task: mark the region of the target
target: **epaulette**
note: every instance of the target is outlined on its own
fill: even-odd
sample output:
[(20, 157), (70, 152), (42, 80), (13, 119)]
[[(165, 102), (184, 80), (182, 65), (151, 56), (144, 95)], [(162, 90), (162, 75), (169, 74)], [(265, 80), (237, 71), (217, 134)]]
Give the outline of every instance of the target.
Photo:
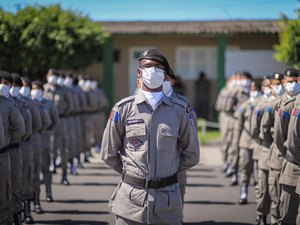
[(114, 105), (117, 106), (119, 107), (124, 104), (128, 102), (133, 100), (135, 97), (136, 96), (131, 96), (127, 97), (121, 100)]
[(170, 101), (179, 105), (183, 107), (184, 108), (186, 108), (188, 106), (188, 102), (187, 102), (175, 97), (170, 97)]
[(289, 98), (285, 101), (283, 103), (284, 106), (291, 102), (292, 102), (296, 100), (296, 96), (293, 96)]

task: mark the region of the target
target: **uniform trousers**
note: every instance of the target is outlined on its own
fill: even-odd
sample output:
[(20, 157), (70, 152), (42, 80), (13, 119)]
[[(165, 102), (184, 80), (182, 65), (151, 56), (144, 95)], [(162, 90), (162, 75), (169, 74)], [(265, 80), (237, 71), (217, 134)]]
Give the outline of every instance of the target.
[(299, 205), (298, 206), (298, 211), (296, 220), (296, 224), (300, 224), (300, 177), (299, 177), (296, 187), (296, 192), (298, 196)]
[(68, 154), (67, 145), (67, 141), (66, 137), (68, 133), (66, 123), (66, 118), (64, 117), (60, 117), (60, 121), (57, 126), (54, 134), (53, 155), (54, 159), (56, 159), (59, 151), (61, 158), (61, 165), (62, 169), (66, 169), (67, 168)]
[(241, 185), (246, 186), (248, 186), (250, 181), (251, 176), (253, 172), (253, 157), (252, 159), (253, 153), (253, 149), (241, 148), (240, 149), (240, 154), (239, 167), (240, 181)]
[(33, 154), (33, 192), (35, 193), (39, 193), (40, 191), (40, 174), (42, 170), (42, 154), (41, 135), (40, 133), (36, 133), (38, 134), (34, 134), (31, 138), (34, 151)]
[(68, 116), (66, 121), (67, 123), (67, 130), (66, 134), (67, 134), (66, 138), (69, 140), (67, 140), (67, 144), (66, 146), (69, 151), (68, 158), (69, 160), (73, 159), (76, 155), (76, 149), (78, 146), (76, 138), (76, 127), (75, 123), (76, 123), (74, 115), (69, 117)]
[(282, 191), (280, 199), (280, 206), (279, 204), (280, 210), (280, 216), (279, 223), (282, 225), (296, 225), (296, 220), (298, 211), (299, 203), (299, 199), (298, 195), (295, 191), (296, 187), (283, 184), (282, 185)]
[(12, 191), (11, 186), (11, 176), (10, 174), (11, 172), (10, 157), (8, 152), (4, 153), (1, 153), (0, 156), (0, 224), (12, 224), (13, 220), (13, 218), (11, 204)]
[(271, 199), (270, 200), (269, 190), (268, 179), (269, 171), (267, 171), (269, 170), (259, 169), (258, 174), (258, 179), (259, 195), (257, 203), (257, 207), (256, 210), (258, 215), (268, 215), (270, 211)]
[(184, 197), (186, 188), (187, 178), (187, 172), (185, 171), (181, 171), (183, 172), (179, 172), (177, 175), (177, 178), (181, 194), (182, 204), (183, 206), (184, 202)]
[(75, 132), (77, 144), (75, 151), (75, 156), (77, 156), (82, 152), (83, 148), (83, 144), (82, 135), (81, 136), (82, 132), (81, 122), (80, 117), (82, 116), (76, 116), (75, 119)]
[(278, 170), (270, 168), (269, 171), (269, 181), (268, 179), (269, 187), (269, 192), (271, 200), (271, 224), (278, 224), (278, 221), (280, 217), (279, 205), (279, 201), (281, 193), (281, 186), (279, 182), (280, 176), (280, 170)]
[(33, 154), (32, 141), (30, 140), (26, 142), (21, 144), (20, 149), (21, 147), (22, 161), (22, 181), (21, 196), (23, 201), (28, 200), (32, 200), (33, 198)]
[(51, 184), (52, 182), (52, 173), (51, 173), (49, 168), (51, 163), (51, 137), (49, 132), (46, 132), (41, 135), (42, 144), (41, 142), (42, 148), (42, 168), (44, 183), (46, 186)]
[[(116, 216), (116, 225), (142, 225), (145, 223), (141, 223), (133, 221), (123, 217), (121, 217), (117, 215)], [(182, 222), (180, 221), (176, 222), (168, 223), (157, 223), (151, 225), (182, 225)]]
[(11, 170), (11, 175), (12, 195), (12, 208), (14, 213), (17, 213), (22, 211), (22, 200), (21, 196), (22, 178), (22, 155), (19, 147), (15, 148), (10, 148), (9, 151)]
[(254, 159), (253, 160), (253, 172), (255, 183), (255, 193), (256, 201), (257, 203), (260, 195), (259, 193), (260, 189), (259, 191), (258, 178), (259, 180), (258, 175), (258, 170), (259, 172), (258, 164), (258, 160)]

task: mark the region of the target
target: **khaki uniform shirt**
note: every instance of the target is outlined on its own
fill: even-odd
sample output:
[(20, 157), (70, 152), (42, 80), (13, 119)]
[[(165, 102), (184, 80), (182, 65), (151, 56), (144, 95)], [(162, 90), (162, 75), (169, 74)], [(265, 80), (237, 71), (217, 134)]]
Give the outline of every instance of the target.
[[(112, 168), (119, 173), (127, 173), (137, 177), (146, 178), (161, 178), (168, 177), (185, 170), (195, 165), (199, 162), (199, 143), (197, 133), (191, 122), (184, 106), (164, 95), (159, 102), (155, 110), (148, 104), (144, 95), (141, 91), (137, 96), (132, 96), (122, 100), (116, 104), (111, 112), (104, 134), (102, 144), (102, 159)], [(120, 182), (110, 201), (113, 213), (137, 222), (144, 223), (168, 223), (177, 222), (182, 220), (182, 206), (180, 189), (178, 183), (158, 189), (137, 188), (124, 182)]]
[(21, 114), (15, 105), (12, 100), (2, 96), (0, 96), (0, 114), (2, 119), (2, 123), (4, 132), (4, 147), (8, 146), (10, 144), (20, 143), (22, 139), (22, 138), (25, 134), (25, 127), (23, 118)]

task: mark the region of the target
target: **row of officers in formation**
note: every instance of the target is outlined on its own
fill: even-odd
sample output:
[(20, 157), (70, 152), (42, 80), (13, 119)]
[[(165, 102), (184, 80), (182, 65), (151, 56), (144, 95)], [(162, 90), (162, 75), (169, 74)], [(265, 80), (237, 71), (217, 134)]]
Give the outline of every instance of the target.
[(0, 225), (13, 224), (18, 225), (24, 223), (28, 224), (34, 223), (30, 207), (32, 202), (36, 213), (43, 213), (40, 200), (41, 173), (45, 185), (46, 199), (49, 203), (53, 200), (51, 188), (52, 179), (51, 166), (55, 173), (57, 159), (60, 158), (62, 171), (61, 184), (69, 185), (67, 174), (77, 175), (76, 166), (82, 166), (81, 155), (85, 155), (84, 159), (87, 160), (92, 146), (99, 150), (106, 119), (105, 111), (108, 105), (107, 100), (102, 89), (97, 87), (97, 82), (90, 79), (78, 78), (70, 74), (66, 75), (50, 68), (46, 76), (47, 83), (43, 84), (40, 80), (31, 81), (25, 77), (21, 77), (17, 74), (10, 74), (5, 71), (0, 71), (0, 199)]
[(256, 201), (257, 205), (256, 209), (257, 217), (254, 224), (261, 225), (266, 224), (266, 218), (269, 213), (271, 220), (271, 224), (290, 225), (300, 224), (300, 207), (299, 203), (300, 191), (300, 78), (300, 72), (295, 69), (287, 69), (283, 74), (276, 73), (269, 77), (264, 77), (262, 81), (253, 81), (251, 75), (246, 72), (239, 72), (232, 75), (227, 81), (226, 85), (221, 91), (217, 99), (216, 108), (219, 112), (219, 117), (222, 142), (222, 149), (224, 164), (224, 171), (228, 177), (231, 177), (231, 184), (234, 185), (240, 184), (240, 197), (238, 201), (239, 204), (247, 204), (248, 188), (252, 175), (254, 177)]

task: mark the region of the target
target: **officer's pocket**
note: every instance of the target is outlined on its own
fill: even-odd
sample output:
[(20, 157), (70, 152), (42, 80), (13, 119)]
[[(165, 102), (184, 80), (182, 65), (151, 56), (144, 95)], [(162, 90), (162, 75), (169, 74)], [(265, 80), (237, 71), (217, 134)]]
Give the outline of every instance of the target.
[(155, 211), (159, 213), (160, 212), (165, 211), (169, 211), (178, 210), (182, 208), (182, 203), (180, 190), (178, 187), (174, 190), (162, 191), (158, 191), (156, 192), (155, 203)]
[(147, 195), (147, 191), (143, 189), (136, 188), (122, 181), (120, 189), (118, 190), (117, 197), (118, 201), (122, 202), (122, 203), (127, 205), (131, 207), (143, 207), (145, 203)]
[[(178, 138), (179, 137), (177, 129), (171, 128), (173, 127), (166, 125), (168, 124), (159, 124), (158, 131), (159, 129), (158, 138), (158, 151), (175, 152), (177, 148), (177, 144)], [(176, 126), (175, 126), (176, 128), (178, 127)]]
[(135, 124), (133, 125), (127, 125), (126, 128), (126, 140), (127, 138), (126, 149), (128, 149), (134, 151), (141, 150), (145, 150), (146, 134), (146, 129), (145, 124)]

